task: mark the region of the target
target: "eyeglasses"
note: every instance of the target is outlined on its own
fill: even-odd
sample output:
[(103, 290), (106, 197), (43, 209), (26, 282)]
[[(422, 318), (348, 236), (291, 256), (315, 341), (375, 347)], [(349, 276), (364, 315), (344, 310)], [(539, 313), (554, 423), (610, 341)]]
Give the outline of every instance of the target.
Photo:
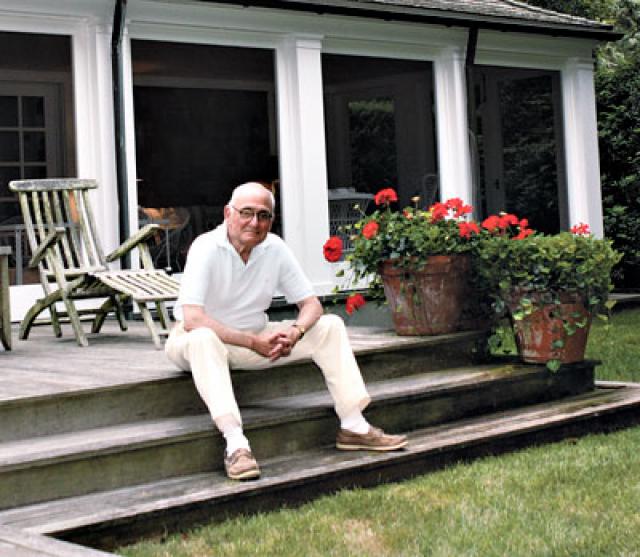
[(233, 209), (239, 213), (241, 219), (245, 221), (251, 221), (255, 216), (259, 222), (267, 222), (272, 220), (273, 216), (271, 212), (265, 210), (261, 210), (257, 211), (249, 208), (238, 209), (232, 205), (228, 205)]

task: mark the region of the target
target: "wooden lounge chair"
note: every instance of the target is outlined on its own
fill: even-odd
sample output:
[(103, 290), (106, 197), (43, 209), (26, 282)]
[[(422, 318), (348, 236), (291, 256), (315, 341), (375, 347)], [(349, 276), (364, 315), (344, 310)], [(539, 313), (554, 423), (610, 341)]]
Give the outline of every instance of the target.
[[(80, 322), (80, 315), (93, 315), (92, 333), (99, 332), (108, 313), (114, 311), (122, 331), (127, 329), (122, 303), (130, 299), (136, 302), (157, 348), (163, 346), (160, 336), (168, 333), (169, 319), (164, 302), (177, 299), (179, 283), (164, 272), (154, 268), (146, 242), (156, 231), (157, 225), (146, 225), (105, 258), (100, 244), (89, 200), (89, 190), (97, 188), (96, 180), (76, 179), (13, 180), (8, 187), (17, 193), (32, 254), (29, 266), (38, 268), (45, 295), (31, 307), (21, 323), (19, 337), (26, 340), (33, 324), (51, 324), (57, 337), (61, 336), (61, 320), (69, 319), (79, 346), (87, 346), (88, 342)], [(143, 269), (138, 270), (109, 270), (107, 264), (119, 259), (137, 246), (139, 250)], [(107, 298), (97, 309), (76, 309), (75, 299)], [(160, 332), (156, 327), (146, 303), (155, 304), (162, 327)], [(50, 320), (34, 320), (45, 310), (49, 310)], [(56, 307), (60, 302), (64, 305), (65, 312)]]

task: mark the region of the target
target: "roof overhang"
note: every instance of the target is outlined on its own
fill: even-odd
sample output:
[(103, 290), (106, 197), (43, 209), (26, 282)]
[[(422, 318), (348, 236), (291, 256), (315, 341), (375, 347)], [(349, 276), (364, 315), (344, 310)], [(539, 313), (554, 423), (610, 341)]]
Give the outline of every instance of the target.
[(323, 14), (361, 17), (391, 21), (399, 21), (440, 25), (451, 27), (480, 28), (506, 32), (539, 34), (550, 36), (584, 38), (599, 41), (613, 41), (622, 38), (622, 34), (613, 30), (612, 26), (604, 24), (592, 26), (544, 21), (526, 20), (519, 18), (502, 17), (490, 15), (394, 4), (354, 2), (353, 0), (327, 0), (320, 2), (316, 0), (196, 0), (200, 2), (238, 5), (246, 7), (255, 7)]

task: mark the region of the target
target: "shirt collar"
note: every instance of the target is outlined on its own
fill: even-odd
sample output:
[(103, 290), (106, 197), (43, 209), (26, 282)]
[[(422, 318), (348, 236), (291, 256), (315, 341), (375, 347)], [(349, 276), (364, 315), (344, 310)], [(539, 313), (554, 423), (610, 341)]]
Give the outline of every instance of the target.
[[(213, 230), (213, 237), (217, 245), (233, 252), (237, 254), (237, 252), (229, 240), (226, 222), (224, 221)], [(263, 253), (272, 243), (272, 233), (268, 233), (264, 241), (253, 248), (251, 254), (250, 259), (253, 259)]]

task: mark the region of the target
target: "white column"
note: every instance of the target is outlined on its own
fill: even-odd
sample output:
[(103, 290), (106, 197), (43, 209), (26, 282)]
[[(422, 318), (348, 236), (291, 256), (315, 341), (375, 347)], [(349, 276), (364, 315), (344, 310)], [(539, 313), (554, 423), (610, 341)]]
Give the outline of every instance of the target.
[(569, 209), (569, 224), (587, 223), (595, 236), (602, 237), (604, 232), (602, 209), (595, 91), (593, 75), (593, 61), (589, 59), (570, 58), (562, 71), (562, 86), (568, 205)]
[(442, 50), (434, 62), (439, 170), (441, 201), (457, 196), (467, 203), (472, 203), (473, 199), (467, 115), (467, 102), (464, 60), (464, 49), (457, 47), (451, 47)]
[(78, 177), (97, 179), (99, 184), (98, 190), (92, 194), (92, 204), (103, 247), (107, 252), (118, 245), (118, 203), (115, 170), (115, 156), (110, 44), (111, 38), (110, 26), (103, 24), (91, 24), (83, 28), (81, 32), (73, 35), (73, 52), (77, 171)]
[(324, 260), (322, 247), (329, 233), (327, 175), (321, 58), (321, 36), (288, 36), (277, 49), (277, 72), (281, 185), (279, 201), (282, 205), (282, 217), (285, 240), (291, 248), (319, 294), (331, 292), (334, 282), (333, 267)]

